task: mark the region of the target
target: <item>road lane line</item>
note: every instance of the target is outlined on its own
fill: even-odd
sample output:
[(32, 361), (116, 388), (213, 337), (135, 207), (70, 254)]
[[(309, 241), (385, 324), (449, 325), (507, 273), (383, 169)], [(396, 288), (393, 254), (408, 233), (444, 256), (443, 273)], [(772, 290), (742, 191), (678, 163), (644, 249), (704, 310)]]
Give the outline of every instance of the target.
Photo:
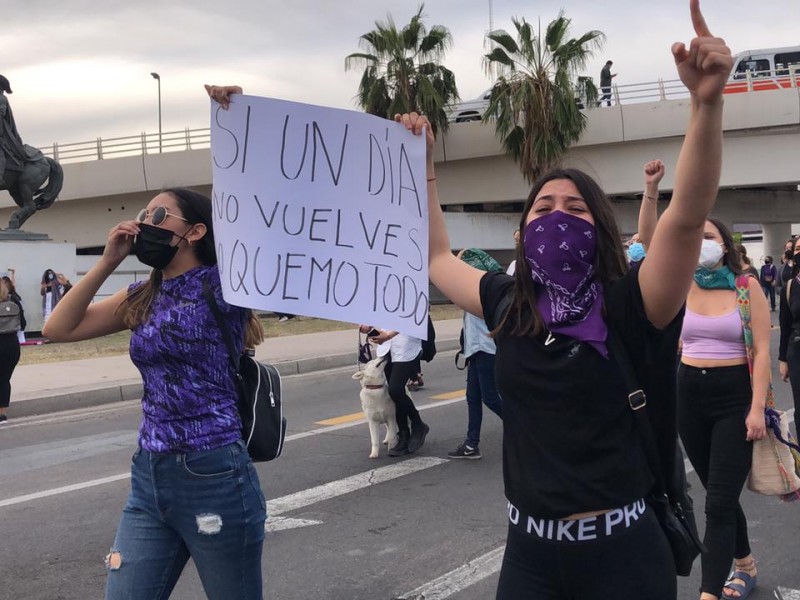
[[(75, 484), (2, 500), (0, 500), (0, 508), (11, 506), (47, 497), (76, 491), (130, 478), (130, 473), (128, 472), (100, 479), (92, 480)], [(293, 441), (316, 435), (320, 435), (366, 423), (364, 419), (355, 422), (325, 427), (286, 436), (285, 442)], [(416, 407), (419, 411), (441, 407), (464, 399), (460, 398), (455, 400), (433, 403)]]
[(775, 597), (779, 600), (800, 600), (800, 590), (790, 589), (778, 587), (775, 593)]
[[(328, 433), (344, 429), (362, 424), (366, 424), (366, 419), (364, 418), (355, 421), (349, 422), (336, 425), (332, 425), (303, 432), (292, 434), (286, 436), (286, 441), (291, 441)], [(437, 408), (464, 401), (464, 396), (452, 400), (433, 402), (423, 405), (419, 405), (416, 407), (418, 411), (422, 411)]]
[[(344, 415), (315, 422), (314, 424), (326, 426), (337, 425), (348, 423), (354, 423), (358, 421), (362, 421), (366, 422), (364, 412), (361, 412)], [(452, 400), (461, 401), (465, 400), (466, 389), (462, 389), (451, 392), (444, 393), (428, 397), (432, 400)]]
[(409, 592), (399, 596), (394, 600), (444, 600), (499, 571), (501, 567), (505, 544)]
[(447, 459), (420, 456), (394, 464), (374, 469), (285, 496), (267, 501), (268, 513), (271, 517), (295, 510), (378, 484), (449, 462)]
[(0, 451), (0, 477), (10, 476), (27, 471), (60, 465), (104, 454), (113, 451), (135, 447), (137, 436), (136, 431), (124, 430), (108, 432), (28, 445), (7, 450)]
[(316, 525), (322, 524), (322, 521), (307, 519), (300, 519), (284, 517), (269, 517), (269, 518), (265, 525), (265, 531), (268, 533)]
[(130, 472), (112, 476), (48, 490), (0, 501), (0, 508), (52, 496), (97, 486), (130, 478)]
[(430, 397), (435, 400), (441, 400), (465, 399), (466, 389), (456, 390), (456, 391), (439, 394)]
[(315, 422), (315, 424), (320, 425), (326, 426), (331, 425), (339, 425), (345, 423), (350, 423), (364, 419), (365, 419), (365, 414), (361, 412), (360, 412), (327, 419)]

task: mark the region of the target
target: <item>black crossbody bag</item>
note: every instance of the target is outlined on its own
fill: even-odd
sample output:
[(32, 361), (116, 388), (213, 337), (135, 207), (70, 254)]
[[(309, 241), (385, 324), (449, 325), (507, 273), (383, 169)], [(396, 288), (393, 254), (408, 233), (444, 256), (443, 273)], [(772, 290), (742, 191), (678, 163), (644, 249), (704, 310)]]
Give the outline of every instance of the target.
[[(646, 412), (646, 397), (642, 389), (637, 383), (628, 354), (621, 340), (609, 329), (608, 345), (617, 362), (622, 374), (628, 394), (628, 404), (633, 412), (642, 447), (655, 482), (654, 487), (645, 499), (654, 512), (669, 543), (674, 559), (677, 575), (688, 576), (698, 555), (706, 550), (698, 536), (696, 527), (680, 502), (668, 496), (664, 478), (660, 465), (654, 432)], [(682, 464), (678, 464), (675, 468), (682, 468)]]
[(283, 448), (287, 423), (282, 411), (281, 379), (278, 370), (272, 365), (257, 361), (248, 353), (237, 354), (231, 333), (208, 284), (204, 280), (203, 285), (204, 297), (216, 320), (226, 346), (235, 377), (238, 394), (237, 406), (242, 424), (242, 437), (252, 461), (259, 462), (269, 461), (280, 456)]

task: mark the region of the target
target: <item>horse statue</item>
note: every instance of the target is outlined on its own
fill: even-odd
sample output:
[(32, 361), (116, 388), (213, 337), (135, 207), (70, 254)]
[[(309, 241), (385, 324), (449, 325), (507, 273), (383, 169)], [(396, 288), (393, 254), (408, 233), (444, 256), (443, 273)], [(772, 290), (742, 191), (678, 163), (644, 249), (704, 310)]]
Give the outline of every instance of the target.
[(63, 171), (59, 163), (52, 159), (43, 155), (39, 152), (39, 158), (26, 161), (22, 171), (14, 171), (6, 169), (3, 174), (3, 182), (0, 186), (0, 190), (7, 190), (14, 201), (20, 208), (12, 214), (8, 224), (8, 229), (17, 230), (21, 228), (22, 224), (36, 212), (48, 208), (54, 203), (60, 192), (63, 184)]
[(23, 143), (18, 133), (11, 108), (6, 95), (12, 93), (8, 79), (0, 74), (0, 190), (7, 190), (20, 209), (13, 213), (8, 226), (8, 230), (19, 230), (23, 223), (36, 212), (50, 207), (56, 199), (63, 185), (63, 170), (56, 161), (43, 155), (39, 150)]

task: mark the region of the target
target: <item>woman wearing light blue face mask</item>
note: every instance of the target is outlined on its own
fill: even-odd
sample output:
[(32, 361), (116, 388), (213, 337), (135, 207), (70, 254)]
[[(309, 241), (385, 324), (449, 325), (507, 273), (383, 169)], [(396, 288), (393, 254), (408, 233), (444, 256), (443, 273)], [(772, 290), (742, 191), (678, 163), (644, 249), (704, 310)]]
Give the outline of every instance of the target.
[[(756, 566), (750, 550), (746, 519), (738, 500), (751, 466), (752, 442), (766, 436), (764, 409), (770, 374), (770, 315), (766, 298), (757, 279), (746, 275), (729, 230), (717, 219), (710, 218), (707, 222), (694, 282), (689, 293), (681, 337), (683, 346), (678, 378), (678, 419), (680, 435), (687, 454), (707, 492), (705, 545), (708, 551), (702, 557), (702, 598), (734, 598), (747, 596), (756, 584)], [(751, 379), (743, 330), (737, 299), (737, 279), (749, 289), (753, 343), (753, 374)], [(735, 563), (733, 573), (726, 579), (733, 559)]]

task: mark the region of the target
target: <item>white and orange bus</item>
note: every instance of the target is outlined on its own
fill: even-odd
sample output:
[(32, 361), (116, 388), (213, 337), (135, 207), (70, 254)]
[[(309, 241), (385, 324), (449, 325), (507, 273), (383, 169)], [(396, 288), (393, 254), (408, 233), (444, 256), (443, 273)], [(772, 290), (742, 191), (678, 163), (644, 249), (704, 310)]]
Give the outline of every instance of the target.
[(725, 94), (753, 91), (772, 90), (798, 87), (800, 76), (800, 46), (754, 50), (737, 53), (734, 58), (734, 65), (731, 79), (724, 89)]

